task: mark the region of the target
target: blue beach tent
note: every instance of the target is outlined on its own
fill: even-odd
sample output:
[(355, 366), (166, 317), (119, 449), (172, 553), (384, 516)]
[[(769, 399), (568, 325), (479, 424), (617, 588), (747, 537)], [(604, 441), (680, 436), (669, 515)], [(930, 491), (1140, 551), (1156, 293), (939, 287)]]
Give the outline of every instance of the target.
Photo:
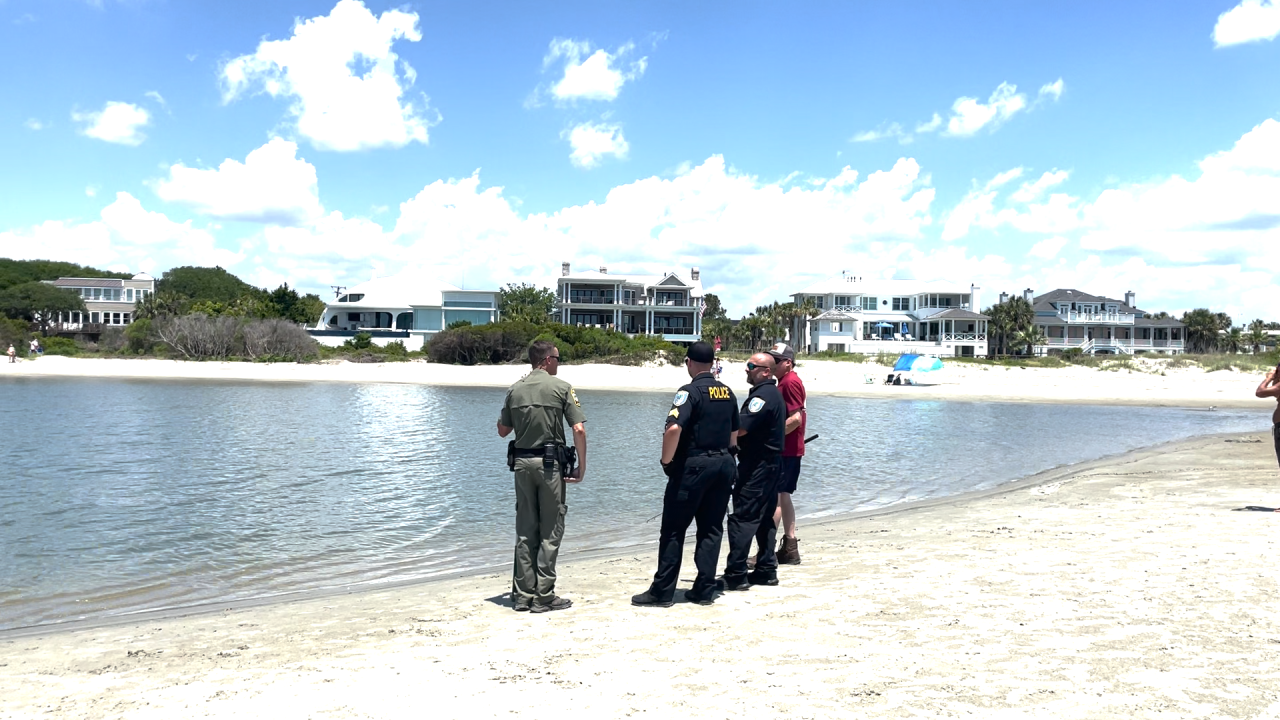
[(925, 372), (942, 369), (943, 366), (941, 360), (937, 358), (913, 354), (902, 354), (895, 363), (893, 370), (896, 372)]

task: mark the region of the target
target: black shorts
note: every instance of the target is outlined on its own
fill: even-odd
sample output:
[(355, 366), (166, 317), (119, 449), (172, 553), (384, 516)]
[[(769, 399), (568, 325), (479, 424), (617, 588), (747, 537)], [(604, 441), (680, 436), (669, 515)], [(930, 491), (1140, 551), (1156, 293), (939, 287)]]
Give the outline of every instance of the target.
[(784, 456), (781, 460), (781, 475), (779, 483), (778, 492), (783, 493), (792, 494), (796, 491), (801, 464), (802, 457), (788, 457)]
[(1278, 462), (1280, 462), (1280, 423), (1273, 424), (1273, 439)]

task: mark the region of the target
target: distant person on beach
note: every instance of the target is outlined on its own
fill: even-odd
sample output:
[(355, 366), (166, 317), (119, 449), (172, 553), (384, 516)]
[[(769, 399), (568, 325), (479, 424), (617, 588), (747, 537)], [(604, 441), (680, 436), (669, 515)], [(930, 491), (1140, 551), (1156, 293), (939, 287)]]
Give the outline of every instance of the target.
[(786, 343), (777, 343), (768, 352), (775, 361), (774, 375), (777, 379), (778, 387), (785, 402), (787, 415), (785, 430), (786, 434), (781, 464), (781, 475), (778, 499), (778, 508), (775, 512), (775, 523), (783, 528), (784, 536), (780, 541), (776, 552), (778, 564), (801, 564), (792, 495), (796, 491), (804, 450), (804, 439), (807, 422), (806, 403), (807, 397), (803, 383), (794, 371), (794, 349)]
[[(773, 546), (776, 535), (774, 516), (777, 503), (781, 456), (784, 443), (786, 416), (785, 402), (771, 373), (775, 363), (768, 353), (757, 353), (746, 362), (747, 379), (753, 388), (740, 410), (738, 438), (739, 446), (739, 466), (732, 497), (733, 511), (728, 520), (729, 551), (723, 577), (727, 590), (747, 590), (752, 584), (777, 585), (777, 561)], [(748, 575), (747, 562), (753, 538), (760, 549), (753, 569)]]
[(720, 380), (723, 371), (723, 367), (721, 361), (717, 358), (715, 365), (714, 376), (716, 380)]
[(16, 351), (13, 345), (10, 344), (7, 351), (8, 358), (10, 363), (16, 363)]
[(1255, 392), (1256, 397), (1277, 399), (1277, 406), (1272, 415), (1273, 429), (1273, 440), (1278, 462), (1280, 462), (1280, 364), (1274, 369), (1268, 372), (1258, 387)]
[(30, 343), (30, 355), (34, 357), (38, 356), (42, 354), (42, 349), (38, 339), (33, 338)]
[(715, 578), (722, 542), (724, 520), (736, 472), (735, 457), (739, 424), (739, 409), (732, 391), (713, 377), (714, 351), (709, 343), (698, 341), (689, 346), (685, 361), (686, 369), (692, 381), (678, 389), (668, 413), (663, 437), (660, 462), (667, 477), (658, 550), (658, 568), (648, 590), (631, 598), (632, 605), (650, 607), (671, 607), (679, 579), (685, 536), (690, 524), (697, 521), (695, 559), (697, 574), (691, 589), (685, 592), (685, 599), (701, 605), (711, 605), (723, 587)]
[[(517, 542), (515, 548), (511, 597), (514, 610), (538, 613), (566, 609), (573, 601), (555, 595), (556, 562), (563, 534), (567, 508), (566, 483), (579, 483), (585, 478), (586, 458), (585, 418), (575, 392), (570, 384), (556, 377), (561, 353), (551, 341), (537, 341), (530, 346), (529, 355), (532, 371), (511, 387), (505, 399), (497, 425), (498, 436), (505, 438), (514, 432), (508, 462), (515, 475)], [(566, 445), (564, 427), (565, 422), (571, 425), (577, 468), (566, 474), (566, 468), (573, 464), (574, 455)]]

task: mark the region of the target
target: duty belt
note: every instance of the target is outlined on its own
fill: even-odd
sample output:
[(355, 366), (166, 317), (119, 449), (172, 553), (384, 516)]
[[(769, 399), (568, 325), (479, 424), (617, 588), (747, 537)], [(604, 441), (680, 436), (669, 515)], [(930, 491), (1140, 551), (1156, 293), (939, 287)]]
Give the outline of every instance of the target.
[(695, 448), (688, 451), (687, 456), (691, 457), (700, 456), (711, 456), (728, 455), (729, 453), (728, 448), (716, 449), (699, 449)]
[(517, 458), (526, 458), (543, 457), (545, 452), (544, 448), (541, 447), (536, 449), (530, 449), (514, 448), (514, 456)]

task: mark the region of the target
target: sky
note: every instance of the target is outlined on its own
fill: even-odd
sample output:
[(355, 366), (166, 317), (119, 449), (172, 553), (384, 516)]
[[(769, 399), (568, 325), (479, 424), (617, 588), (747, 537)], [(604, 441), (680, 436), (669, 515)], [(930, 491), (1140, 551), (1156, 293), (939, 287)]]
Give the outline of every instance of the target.
[(1119, 299), (1129, 290), (1148, 313), (1210, 307), (1243, 322), (1280, 316), (1280, 0), (1199, 0), (1195, 2), (651, 2), (463, 3), (327, 1), (0, 0), (0, 184), (0, 257), (64, 260), (117, 271), (159, 274), (180, 265), (221, 266), (258, 286), (289, 285), (332, 298), (331, 288), (407, 271), (475, 290), (525, 282), (552, 287), (561, 267), (654, 274), (698, 268), (734, 318), (835, 275), (940, 280), (979, 286), (984, 306), (1000, 293), (1071, 288)]

